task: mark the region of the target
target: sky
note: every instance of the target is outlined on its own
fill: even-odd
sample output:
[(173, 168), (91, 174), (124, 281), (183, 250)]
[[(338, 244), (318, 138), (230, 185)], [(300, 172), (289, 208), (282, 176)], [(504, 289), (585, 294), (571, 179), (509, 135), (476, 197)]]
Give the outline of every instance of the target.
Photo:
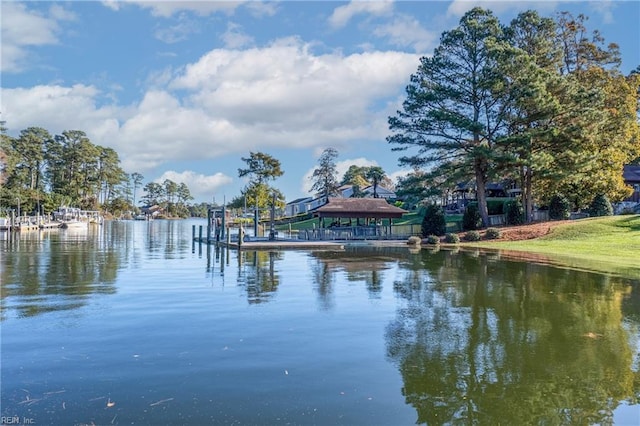
[(114, 148), (126, 173), (142, 173), (145, 183), (169, 180), (187, 184), (196, 202), (225, 202), (239, 195), (248, 182), (237, 174), (251, 152), (263, 152), (279, 160), (284, 174), (271, 183), (290, 200), (311, 195), (310, 177), (324, 148), (336, 148), (339, 179), (350, 165), (380, 166), (393, 180), (409, 172), (398, 167), (399, 153), (391, 151), (387, 119), (400, 109), (411, 74), (417, 70), (420, 57), (432, 54), (443, 32), (456, 27), (463, 13), (478, 5), (492, 10), (505, 25), (523, 10), (532, 9), (552, 18), (559, 10), (588, 16), (587, 29), (601, 31), (606, 43), (618, 43), (622, 57), (622, 71), (626, 74), (640, 65), (640, 2), (634, 1), (389, 1), (281, 1), (271, 2), (249, 1), (1, 1), (1, 75), (0, 116), (12, 137), (28, 127), (43, 127), (54, 135), (67, 130), (83, 130), (95, 145)]

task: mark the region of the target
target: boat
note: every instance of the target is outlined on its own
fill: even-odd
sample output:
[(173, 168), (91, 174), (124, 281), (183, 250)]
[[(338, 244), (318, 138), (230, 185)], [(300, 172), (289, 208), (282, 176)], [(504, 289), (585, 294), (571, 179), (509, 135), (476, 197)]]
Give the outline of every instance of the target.
[(58, 223), (60, 228), (65, 229), (88, 229), (89, 219), (85, 212), (78, 208), (73, 207), (61, 206), (53, 214), (54, 221)]

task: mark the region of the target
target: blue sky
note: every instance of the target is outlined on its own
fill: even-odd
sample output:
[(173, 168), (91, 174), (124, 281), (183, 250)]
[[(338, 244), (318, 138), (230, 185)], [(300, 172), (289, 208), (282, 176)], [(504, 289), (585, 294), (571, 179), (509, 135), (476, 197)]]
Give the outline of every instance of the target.
[(589, 16), (588, 28), (600, 30), (606, 41), (620, 44), (625, 74), (640, 64), (640, 1), (466, 1), (440, 1), (264, 2), (252, 1), (135, 1), (1, 2), (1, 115), (12, 136), (31, 126), (43, 127), (55, 135), (65, 130), (85, 130), (93, 143), (116, 149), (126, 172), (142, 172), (146, 182), (168, 179), (187, 184), (197, 201), (221, 201), (239, 195), (246, 182), (238, 177), (237, 169), (247, 165), (240, 159), (258, 150), (279, 159), (285, 174), (272, 183), (290, 200), (308, 195), (311, 184), (309, 177), (322, 151), (329, 146), (339, 150), (338, 171), (343, 172), (351, 165), (380, 165), (392, 179), (407, 172), (397, 166), (398, 156), (384, 139), (388, 135), (387, 118), (398, 109), (405, 96), (404, 89), (421, 56), (431, 54), (442, 32), (455, 27), (463, 13), (477, 5), (491, 9), (505, 24), (522, 10), (535, 9), (547, 17), (564, 10)]

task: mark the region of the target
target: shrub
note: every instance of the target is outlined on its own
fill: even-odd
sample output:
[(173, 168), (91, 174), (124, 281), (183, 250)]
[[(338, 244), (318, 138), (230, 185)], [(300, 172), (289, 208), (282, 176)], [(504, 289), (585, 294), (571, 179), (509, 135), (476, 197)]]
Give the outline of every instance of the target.
[(521, 201), (517, 199), (513, 200), (509, 200), (504, 203), (505, 216), (506, 216), (505, 220), (507, 225), (519, 225), (524, 223), (524, 210)]
[(613, 209), (611, 204), (607, 196), (602, 194), (599, 194), (593, 199), (588, 209), (589, 215), (593, 217), (602, 216), (609, 216), (613, 215)]
[(501, 232), (499, 229), (495, 228), (488, 228), (485, 233), (485, 238), (488, 239), (499, 239), (501, 236)]
[(428, 244), (435, 245), (440, 243), (440, 239), (438, 236), (434, 235), (429, 235), (428, 237), (427, 235), (426, 242)]
[(504, 214), (504, 201), (499, 199), (497, 200), (487, 200), (487, 204), (488, 214), (491, 215), (499, 215)]
[(419, 245), (421, 242), (421, 238), (416, 236), (410, 236), (408, 239), (407, 244), (410, 245)]
[(446, 225), (444, 212), (442, 208), (434, 204), (430, 204), (425, 207), (425, 212), (421, 227), (421, 232), (423, 236), (433, 235), (440, 236), (445, 234), (446, 230)]
[(464, 230), (476, 230), (482, 228), (482, 219), (478, 207), (476, 203), (469, 203), (465, 209), (462, 222)]
[(456, 244), (460, 242), (460, 238), (459, 238), (458, 234), (452, 233), (447, 233), (445, 236), (445, 242), (448, 243), (452, 244)]
[(481, 237), (479, 232), (475, 230), (471, 230), (466, 233), (463, 238), (464, 238), (465, 241), (480, 241)]
[(570, 215), (570, 204), (567, 198), (560, 194), (556, 194), (551, 198), (549, 206), (549, 218), (552, 220), (562, 220), (569, 219)]

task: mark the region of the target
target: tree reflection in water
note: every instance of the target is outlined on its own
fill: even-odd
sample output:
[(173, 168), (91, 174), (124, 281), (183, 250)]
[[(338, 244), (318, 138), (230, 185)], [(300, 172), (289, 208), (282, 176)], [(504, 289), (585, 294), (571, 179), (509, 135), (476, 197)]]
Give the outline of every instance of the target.
[(247, 294), (247, 299), (250, 304), (255, 304), (268, 302), (275, 293), (280, 285), (281, 279), (275, 267), (276, 261), (282, 260), (283, 252), (279, 251), (241, 251), (237, 253), (238, 259), (238, 285), (245, 287)]
[(622, 302), (635, 283), (604, 275), (519, 262), (507, 262), (477, 254), (427, 253), (421, 252), (404, 279), (395, 281), (395, 291), (404, 302), (386, 333), (388, 355), (398, 366), (404, 381), (403, 396), (417, 411), (419, 424), (441, 424), (455, 422), (489, 424), (574, 424), (611, 423), (613, 410), (625, 399), (637, 404), (640, 393), (640, 376), (634, 360), (638, 323), (630, 323), (623, 317)]
[(17, 316), (33, 316), (47, 312), (75, 309), (84, 305), (89, 297), (94, 294), (111, 294), (116, 292), (114, 285), (117, 273), (123, 258), (123, 253), (113, 249), (114, 242), (102, 233), (100, 228), (91, 226), (87, 229), (75, 230), (34, 231), (10, 235), (2, 242), (4, 249), (0, 271), (0, 282), (2, 282), (2, 319), (9, 312)]

